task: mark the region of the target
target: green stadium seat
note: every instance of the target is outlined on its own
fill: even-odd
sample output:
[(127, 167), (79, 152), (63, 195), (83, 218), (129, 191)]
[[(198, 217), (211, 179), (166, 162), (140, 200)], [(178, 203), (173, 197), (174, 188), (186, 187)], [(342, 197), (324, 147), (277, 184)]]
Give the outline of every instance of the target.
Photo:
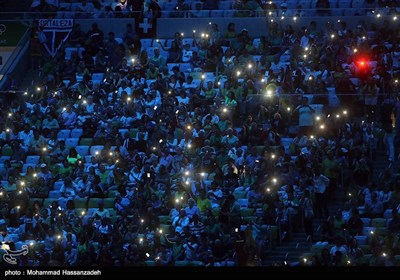
[(247, 224), (252, 222), (256, 222), (257, 218), (256, 216), (245, 216), (247, 217), (243, 217), (242, 220), (242, 224)]
[(247, 192), (245, 191), (235, 191), (232, 193), (236, 200), (237, 199), (242, 199), (246, 198), (247, 194)]
[(170, 219), (169, 216), (158, 216), (160, 224), (166, 224), (170, 223)]
[(374, 227), (385, 227), (386, 225), (386, 219), (384, 218), (375, 218), (371, 220), (371, 226)]
[(88, 208), (98, 208), (98, 203), (104, 199), (98, 198), (90, 198), (88, 202)]
[(106, 198), (102, 201), (104, 201), (104, 207), (107, 208), (114, 208), (114, 202), (115, 198)]
[(58, 201), (57, 199), (53, 198), (45, 198), (43, 202), (43, 207), (45, 208), (49, 208), (49, 207), (53, 201)]
[(254, 209), (252, 208), (242, 208), (240, 209), (241, 215), (242, 217), (246, 217), (253, 216), (254, 214)]
[(91, 146), (93, 141), (93, 138), (81, 138), (79, 142), (79, 146)]
[(87, 199), (85, 198), (76, 198), (74, 201), (75, 208), (82, 208), (87, 209)]

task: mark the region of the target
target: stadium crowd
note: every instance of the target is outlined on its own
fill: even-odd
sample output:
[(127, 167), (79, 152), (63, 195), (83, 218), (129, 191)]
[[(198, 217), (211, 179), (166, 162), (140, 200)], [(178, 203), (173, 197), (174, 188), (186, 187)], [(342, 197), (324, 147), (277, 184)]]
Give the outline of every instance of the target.
[[(372, 165), (379, 150), (386, 150), (388, 164), (397, 161), (395, 150), (400, 141), (399, 63), (399, 30), (388, 19), (380, 26), (364, 24), (350, 30), (343, 20), (320, 27), (312, 19), (308, 25), (297, 29), (289, 24), (283, 27), (276, 22), (268, 21), (269, 33), (254, 39), (246, 29), (236, 30), (234, 22), (221, 31), (216, 24), (210, 24), (208, 32), (187, 39), (178, 32), (169, 39), (141, 39), (130, 24), (121, 39), (112, 32), (105, 34), (95, 22), (88, 31), (76, 24), (62, 50), (53, 58), (48, 57), (38, 39), (40, 28), (32, 28), (31, 65), (40, 74), (33, 87), (22, 93), (9, 104), (2, 104), (0, 144), (1, 148), (0, 233), (1, 249), (20, 250), (24, 244), (28, 245), (29, 253), (19, 258), (19, 265), (168, 266), (262, 266), (269, 250), (291, 238), (292, 232), (303, 231), (315, 249), (303, 265), (396, 265), (394, 256), (400, 254), (398, 242), (400, 230), (399, 210), (400, 178), (391, 167), (378, 177)], [(346, 200), (338, 213), (329, 213), (328, 209), (339, 192), (346, 192)], [(313, 226), (315, 218), (325, 220), (319, 233)], [(361, 241), (373, 255), (361, 249)]]

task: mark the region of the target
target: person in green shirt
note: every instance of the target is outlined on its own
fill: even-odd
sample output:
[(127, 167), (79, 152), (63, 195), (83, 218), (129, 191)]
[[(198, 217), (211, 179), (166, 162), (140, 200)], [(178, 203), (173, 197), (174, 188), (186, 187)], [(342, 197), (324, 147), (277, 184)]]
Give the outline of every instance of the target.
[(334, 155), (332, 150), (331, 150), (327, 152), (327, 157), (323, 160), (322, 165), (323, 174), (329, 179), (329, 184), (327, 192), (329, 196), (333, 195), (335, 191), (337, 186), (337, 182), (339, 177), (341, 168), (338, 160), (334, 158)]
[(207, 198), (206, 193), (204, 189), (203, 188), (200, 192), (200, 196), (198, 197), (196, 202), (197, 206), (199, 209), (201, 214), (204, 215), (207, 211), (211, 209), (211, 203), (209, 199)]

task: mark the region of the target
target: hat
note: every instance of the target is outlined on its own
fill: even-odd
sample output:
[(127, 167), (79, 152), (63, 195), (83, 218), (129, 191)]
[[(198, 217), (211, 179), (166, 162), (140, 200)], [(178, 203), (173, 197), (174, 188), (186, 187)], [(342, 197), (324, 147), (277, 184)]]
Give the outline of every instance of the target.
[(43, 163), (39, 166), (42, 168), (46, 167), (47, 165), (44, 163)]

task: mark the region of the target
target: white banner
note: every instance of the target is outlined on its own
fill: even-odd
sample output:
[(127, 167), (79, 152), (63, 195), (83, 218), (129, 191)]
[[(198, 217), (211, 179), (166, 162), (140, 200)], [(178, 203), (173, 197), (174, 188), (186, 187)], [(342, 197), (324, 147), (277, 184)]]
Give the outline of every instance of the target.
[(57, 52), (61, 47), (63, 43), (67, 40), (70, 33), (73, 27), (74, 23), (74, 19), (39, 19), (39, 26), (41, 31), (39, 33), (39, 40), (44, 46), (48, 53), (53, 57), (55, 56)]

